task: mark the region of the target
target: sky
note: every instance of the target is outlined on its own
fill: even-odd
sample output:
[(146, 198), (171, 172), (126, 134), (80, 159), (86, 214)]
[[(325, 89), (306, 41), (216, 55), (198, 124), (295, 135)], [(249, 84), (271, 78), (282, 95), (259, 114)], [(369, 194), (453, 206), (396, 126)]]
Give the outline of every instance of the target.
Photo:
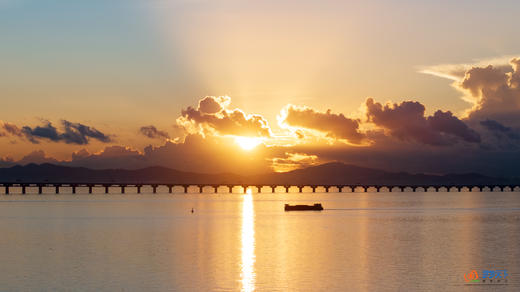
[(383, 1), (290, 1), (182, 0), (70, 1), (0, 0), (0, 166), (47, 162), (96, 168), (137, 168), (154, 165), (201, 172), (248, 172), (285, 171), (332, 161), (337, 161), (388, 170), (431, 173), (476, 172), (498, 176), (519, 176), (520, 142), (520, 38), (516, 37), (519, 1)]

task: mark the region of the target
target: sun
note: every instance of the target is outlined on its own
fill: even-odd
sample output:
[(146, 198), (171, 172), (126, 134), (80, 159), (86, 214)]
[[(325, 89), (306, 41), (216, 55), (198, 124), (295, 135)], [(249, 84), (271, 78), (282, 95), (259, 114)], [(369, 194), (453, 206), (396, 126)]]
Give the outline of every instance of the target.
[(237, 143), (242, 149), (247, 150), (251, 150), (263, 142), (261, 138), (249, 137), (236, 137), (235, 139), (235, 143)]

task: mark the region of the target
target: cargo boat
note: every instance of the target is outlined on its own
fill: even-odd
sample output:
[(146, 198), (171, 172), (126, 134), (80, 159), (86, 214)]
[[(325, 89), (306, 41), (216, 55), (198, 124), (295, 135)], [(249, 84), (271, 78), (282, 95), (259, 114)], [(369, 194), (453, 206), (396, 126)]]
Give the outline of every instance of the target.
[(285, 204), (284, 210), (287, 211), (319, 211), (323, 210), (323, 207), (320, 202), (316, 204), (312, 205), (293, 205)]

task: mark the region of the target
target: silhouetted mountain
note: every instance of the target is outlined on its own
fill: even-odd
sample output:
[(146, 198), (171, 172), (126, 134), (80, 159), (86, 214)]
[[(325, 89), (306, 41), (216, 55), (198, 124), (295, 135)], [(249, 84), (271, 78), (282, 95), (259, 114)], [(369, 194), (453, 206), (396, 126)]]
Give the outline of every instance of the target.
[(292, 171), (284, 173), (270, 174), (257, 178), (258, 181), (269, 181), (278, 184), (322, 184), (333, 185), (337, 184), (352, 185), (356, 184), (365, 185), (435, 185), (458, 184), (505, 184), (515, 181), (514, 179), (494, 178), (472, 173), (466, 174), (433, 175), (417, 174), (411, 174), (403, 172), (397, 173), (334, 162)]
[(356, 184), (365, 185), (435, 185), (458, 184), (499, 184), (518, 183), (520, 179), (516, 178), (494, 178), (474, 173), (438, 175), (412, 174), (402, 172), (396, 173), (340, 163), (329, 163), (306, 168), (283, 173), (274, 173), (252, 176), (243, 176), (235, 174), (204, 174), (187, 172), (161, 167), (151, 167), (135, 170), (116, 169), (96, 170), (80, 167), (69, 167), (50, 164), (31, 164), (24, 166), (16, 166), (9, 168), (0, 168), (0, 182), (60, 182), (64, 183), (71, 182), (85, 183), (89, 182), (106, 183), (112, 182), (131, 183), (162, 183), (181, 184), (185, 183), (196, 184), (251, 184), (276, 185), (297, 184), (352, 185)]

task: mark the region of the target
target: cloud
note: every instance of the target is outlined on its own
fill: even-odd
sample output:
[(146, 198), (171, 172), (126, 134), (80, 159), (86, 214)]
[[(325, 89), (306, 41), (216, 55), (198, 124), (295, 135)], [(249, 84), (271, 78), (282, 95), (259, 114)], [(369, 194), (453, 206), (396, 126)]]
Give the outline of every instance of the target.
[(151, 125), (147, 126), (144, 126), (140, 128), (140, 133), (149, 138), (154, 139), (168, 139), (170, 138), (169, 134), (165, 131), (158, 130), (155, 126)]
[[(288, 105), (282, 109), (279, 119), (282, 126), (286, 126), (314, 130), (325, 133), (329, 137), (337, 139), (344, 139), (351, 143), (360, 144), (365, 137), (365, 135), (359, 131), (360, 120), (352, 119), (346, 117), (340, 113), (338, 114), (332, 113), (330, 109), (325, 112), (320, 112), (308, 107), (300, 107), (292, 105)], [(297, 137), (303, 137), (302, 133), (300, 132)]]
[(88, 144), (90, 139), (94, 139), (104, 143), (112, 142), (110, 136), (105, 134), (98, 130), (80, 123), (73, 123), (66, 120), (61, 120), (63, 131), (60, 131), (49, 122), (45, 120), (44, 125), (35, 127), (25, 126), (21, 128), (11, 123), (3, 122), (0, 128), (5, 131), (4, 136), (14, 136), (26, 138), (29, 141), (34, 144), (39, 144), (41, 139), (49, 140), (55, 142), (63, 142), (69, 144), (74, 144), (83, 145)]
[(78, 123), (72, 123), (66, 120), (62, 120), (62, 124), (64, 128), (64, 133), (61, 134), (62, 140), (70, 144), (78, 144), (82, 145), (84, 144), (88, 144), (90, 138), (97, 140), (104, 143), (112, 142), (112, 140), (109, 136), (94, 128)]
[(198, 109), (202, 112), (208, 114), (215, 114), (220, 112), (229, 106), (231, 102), (231, 98), (227, 96), (220, 96), (218, 97), (208, 96), (199, 101)]
[(22, 137), (23, 135), (23, 133), (20, 128), (19, 128), (14, 124), (7, 122), (0, 121), (0, 130), (4, 130), (2, 131), (0, 131), (0, 137), (5, 136), (15, 136)]
[(444, 112), (438, 109), (433, 116), (429, 116), (427, 119), (432, 130), (442, 133), (449, 134), (458, 137), (467, 142), (474, 143), (479, 143), (481, 140), (480, 135), (475, 131), (471, 129), (461, 120), (456, 117), (449, 111)]
[(433, 116), (425, 117), (425, 107), (421, 103), (413, 101), (405, 101), (398, 104), (389, 104), (383, 105), (370, 98), (365, 102), (368, 121), (387, 130), (390, 136), (404, 141), (410, 140), (429, 145), (451, 145), (460, 140), (472, 143), (480, 143), (480, 135), (476, 132), (468, 127), (465, 123), (456, 117), (450, 112), (436, 111)]
[(505, 126), (497, 121), (491, 120), (487, 119), (489, 120), (481, 121), (480, 124), (482, 126), (489, 131), (493, 133), (496, 137), (500, 138), (504, 138), (504, 137), (510, 140), (513, 140), (520, 141), (520, 130)]
[(16, 164), (25, 165), (31, 163), (35, 163), (39, 164), (46, 163), (51, 163), (55, 164), (59, 162), (59, 161), (54, 158), (50, 157), (47, 156), (43, 150), (38, 150), (31, 152), (18, 161), (17, 160)]
[(190, 106), (186, 109), (182, 110), (181, 116), (177, 120), (178, 125), (183, 126), (190, 134), (198, 133), (204, 135), (208, 134), (225, 136), (226, 135), (242, 136), (265, 137), (269, 137), (272, 135), (267, 120), (260, 115), (250, 114), (245, 114), (242, 110), (238, 109), (229, 110), (228, 107), (231, 101), (230, 97), (215, 97), (209, 96), (199, 101), (198, 107), (196, 109)]
[(466, 72), (470, 69), (474, 67), (485, 67), (491, 64), (492, 65), (505, 73), (511, 71), (511, 67), (508, 62), (515, 57), (511, 56), (500, 56), (502, 57), (484, 59), (475, 61), (471, 63), (448, 64), (444, 64), (429, 66), (424, 66), (419, 69), (419, 73), (427, 74), (439, 77), (448, 79), (459, 82), (465, 77)]
[(290, 171), (296, 169), (307, 167), (319, 164), (319, 160), (317, 155), (311, 155), (303, 153), (298, 153), (286, 152), (283, 157), (276, 157), (272, 159), (272, 167), (274, 171), (279, 172), (285, 172)]
[(90, 156), (91, 155), (89, 151), (85, 149), (79, 149), (81, 150), (74, 151), (72, 154), (72, 160), (79, 160)]
[(471, 108), (467, 110), (466, 115), (469, 121), (478, 124), (480, 121), (489, 119), (509, 125), (520, 126), (520, 58), (507, 56), (493, 59), (479, 61), (473, 64), (453, 64), (433, 66), (425, 68), (419, 72), (450, 79), (454, 81), (453, 86), (457, 89), (464, 93), (463, 99), (473, 104)]
[(468, 70), (463, 79), (456, 85), (466, 93), (467, 97), (474, 102), (474, 106), (468, 113), (469, 119), (480, 120), (489, 118), (504, 123), (509, 124), (520, 125), (520, 58), (515, 58), (510, 61), (509, 70), (504, 70), (491, 65), (484, 67), (474, 67)]
[(127, 146), (115, 145), (105, 147), (102, 151), (95, 153), (90, 153), (87, 149), (82, 149), (73, 153), (71, 161), (65, 163), (74, 166), (81, 166), (98, 169), (117, 168), (133, 169), (150, 166), (146, 161), (141, 152), (138, 151)]
[(235, 143), (231, 137), (202, 136), (198, 134), (190, 134), (185, 137), (184, 141), (178, 142), (167, 140), (163, 146), (146, 146), (142, 152), (127, 146), (109, 146), (97, 153), (92, 154), (85, 150), (75, 152), (72, 156), (72, 161), (63, 163), (67, 165), (88, 167), (97, 169), (112, 168), (134, 169), (152, 166), (163, 166), (185, 171), (212, 173), (232, 172), (237, 173), (262, 173), (270, 171), (269, 154), (267, 148), (261, 144), (253, 151), (244, 151)]

